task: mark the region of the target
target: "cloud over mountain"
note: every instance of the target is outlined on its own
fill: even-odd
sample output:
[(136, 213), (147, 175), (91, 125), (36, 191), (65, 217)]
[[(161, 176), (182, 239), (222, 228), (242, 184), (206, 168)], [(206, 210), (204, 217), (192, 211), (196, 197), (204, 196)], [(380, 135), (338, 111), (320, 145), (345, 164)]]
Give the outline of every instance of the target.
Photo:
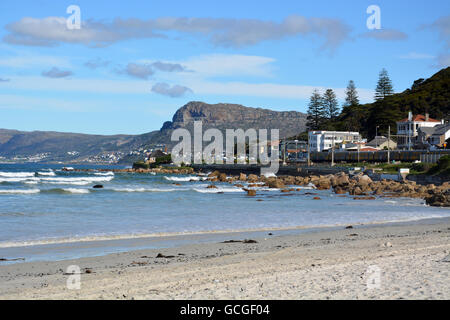
[(192, 92), (190, 88), (178, 85), (176, 85), (170, 86), (169, 84), (165, 83), (157, 83), (152, 87), (151, 91), (158, 94), (168, 96), (174, 98), (182, 97), (183, 96), (187, 93)]

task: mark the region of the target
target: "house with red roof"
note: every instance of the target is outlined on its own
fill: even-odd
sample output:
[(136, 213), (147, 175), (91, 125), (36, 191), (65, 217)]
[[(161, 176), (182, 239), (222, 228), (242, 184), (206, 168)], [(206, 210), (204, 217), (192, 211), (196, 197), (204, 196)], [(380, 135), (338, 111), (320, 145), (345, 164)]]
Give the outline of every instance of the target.
[(417, 115), (413, 115), (412, 112), (409, 112), (408, 117), (397, 122), (397, 132), (398, 138), (397, 145), (398, 149), (412, 150), (414, 148), (415, 142), (419, 133), (419, 128), (431, 128), (444, 123), (443, 120), (439, 120), (433, 119), (429, 117), (428, 113), (424, 115), (419, 114)]

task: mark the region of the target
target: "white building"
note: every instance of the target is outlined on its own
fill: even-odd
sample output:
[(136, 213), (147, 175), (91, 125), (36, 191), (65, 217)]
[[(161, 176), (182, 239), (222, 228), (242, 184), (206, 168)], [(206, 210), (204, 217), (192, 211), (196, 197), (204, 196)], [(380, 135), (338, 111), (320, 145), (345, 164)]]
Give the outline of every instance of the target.
[(412, 149), (417, 136), (418, 136), (418, 129), (424, 127), (434, 127), (440, 124), (443, 124), (443, 120), (441, 121), (434, 119), (430, 118), (428, 114), (424, 115), (417, 115), (413, 116), (412, 112), (409, 112), (408, 118), (401, 120), (397, 122), (397, 130), (398, 140), (397, 145), (398, 149)]
[(309, 137), (309, 146), (311, 152), (318, 152), (325, 151), (331, 149), (333, 145), (342, 144), (357, 143), (361, 142), (361, 135), (357, 132), (328, 131), (311, 131), (308, 133)]

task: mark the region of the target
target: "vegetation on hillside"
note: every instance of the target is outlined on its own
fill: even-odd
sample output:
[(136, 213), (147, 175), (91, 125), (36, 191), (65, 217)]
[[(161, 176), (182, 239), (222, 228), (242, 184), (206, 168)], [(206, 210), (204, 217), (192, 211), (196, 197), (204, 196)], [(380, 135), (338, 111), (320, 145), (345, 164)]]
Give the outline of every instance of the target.
[(450, 177), (450, 157), (449, 155), (441, 157), (438, 161), (437, 164), (428, 170), (427, 174), (433, 175), (437, 175), (446, 177)]
[(133, 168), (136, 169), (146, 169), (155, 168), (160, 166), (164, 164), (168, 164), (172, 163), (172, 159), (170, 154), (160, 157), (156, 158), (154, 163), (149, 163), (145, 161), (141, 160), (137, 161), (133, 163)]
[(310, 129), (338, 130), (349, 131), (358, 131), (368, 138), (373, 138), (376, 133), (376, 127), (379, 127), (378, 133), (386, 134), (390, 125), (392, 134), (396, 134), (396, 122), (407, 117), (410, 110), (415, 114), (422, 114), (429, 113), (430, 118), (450, 120), (450, 67), (440, 71), (427, 80), (421, 79), (414, 81), (412, 87), (401, 93), (394, 94), (392, 82), (388, 75), (387, 71), (383, 69), (380, 73), (376, 89), (375, 102), (368, 104), (360, 104), (356, 87), (353, 81), (349, 82), (346, 93), (346, 99), (341, 112), (336, 118), (325, 117), (323, 98), (315, 91), (312, 96), (308, 111), (309, 120), (314, 120), (308, 122)]

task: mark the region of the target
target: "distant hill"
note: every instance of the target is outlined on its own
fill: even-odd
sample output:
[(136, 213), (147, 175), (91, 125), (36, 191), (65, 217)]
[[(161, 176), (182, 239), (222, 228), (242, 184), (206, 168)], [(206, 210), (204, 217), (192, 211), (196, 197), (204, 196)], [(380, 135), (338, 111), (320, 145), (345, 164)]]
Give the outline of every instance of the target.
[[(119, 151), (125, 151), (129, 149), (133, 142), (135, 136), (129, 135), (119, 135), (109, 136), (69, 133), (38, 131), (28, 132), (0, 129), (0, 156), (6, 157), (23, 156), (29, 156), (44, 153), (51, 153), (51, 161), (64, 161), (68, 159), (80, 158), (88, 156), (100, 154), (104, 152)], [(77, 157), (69, 156), (68, 152), (77, 151)]]
[[(91, 156), (120, 151), (125, 153), (142, 148), (150, 148), (159, 144), (165, 144), (169, 149), (173, 144), (170, 139), (173, 130), (179, 128), (186, 128), (192, 132), (194, 120), (202, 120), (204, 130), (213, 127), (220, 130), (240, 128), (246, 130), (250, 128), (259, 129), (280, 129), (280, 137), (292, 136), (306, 130), (306, 115), (299, 112), (281, 112), (258, 108), (252, 108), (234, 104), (217, 104), (213, 105), (200, 102), (189, 102), (174, 114), (172, 121), (165, 122), (160, 130), (140, 135), (116, 135), (110, 136), (37, 131), (28, 132), (0, 129), (0, 156), (6, 157), (21, 156), (29, 156), (42, 153), (51, 153), (47, 161), (82, 161)], [(132, 157), (125, 157), (122, 162), (129, 163), (136, 159)], [(76, 157), (67, 153), (77, 151)]]
[(414, 82), (411, 87), (400, 93), (389, 96), (382, 100), (369, 104), (362, 105), (354, 108), (344, 109), (341, 115), (339, 129), (358, 129), (366, 136), (372, 137), (375, 136), (376, 126), (385, 132), (390, 124), (392, 133), (396, 133), (396, 121), (407, 117), (410, 110), (415, 114), (422, 114), (429, 113), (431, 118), (450, 120), (450, 66), (438, 72), (428, 79), (419, 79)]

